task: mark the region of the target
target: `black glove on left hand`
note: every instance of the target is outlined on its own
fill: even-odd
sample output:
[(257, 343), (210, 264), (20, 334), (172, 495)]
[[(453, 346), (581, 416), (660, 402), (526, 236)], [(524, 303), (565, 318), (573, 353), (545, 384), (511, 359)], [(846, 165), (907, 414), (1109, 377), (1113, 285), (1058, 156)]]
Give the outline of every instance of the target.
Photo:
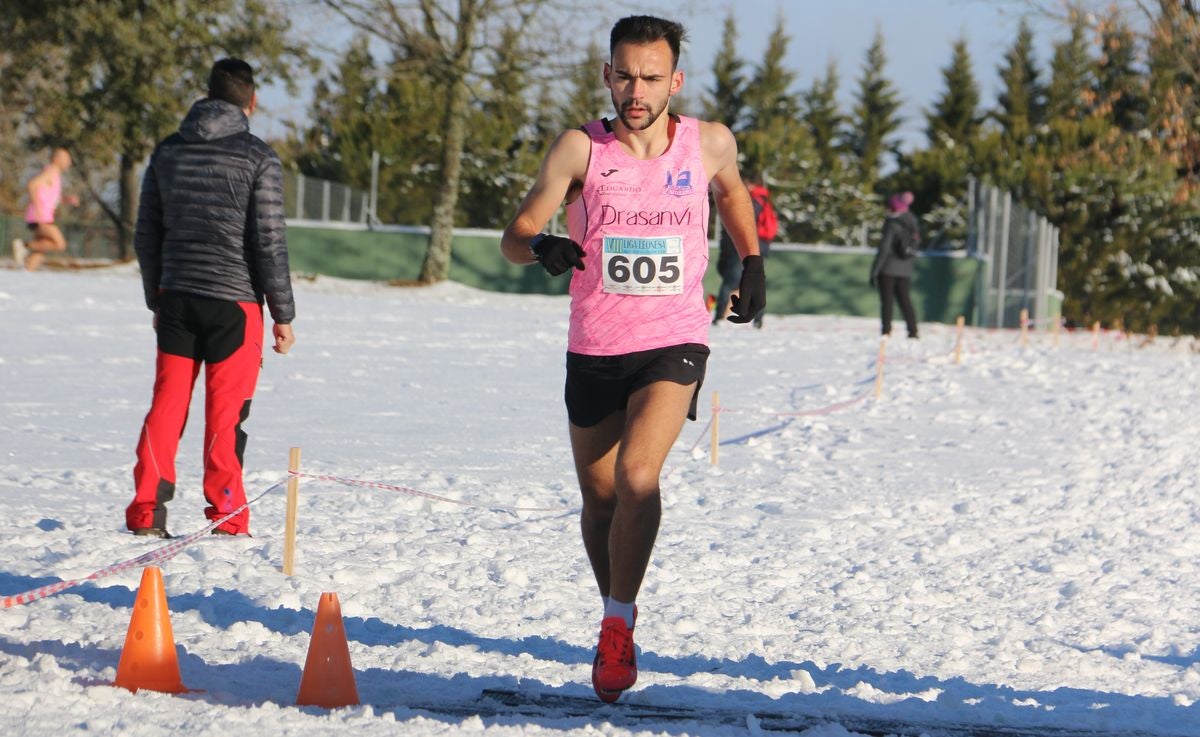
[(738, 290), (739, 294), (731, 297), (731, 314), (727, 318), (730, 322), (739, 323), (746, 323), (751, 321), (765, 309), (766, 303), (766, 284), (763, 258), (759, 255), (752, 255), (743, 259), (743, 270)]
[(557, 276), (565, 272), (572, 267), (582, 270), (586, 269), (582, 260), (585, 250), (571, 239), (549, 234), (538, 234), (531, 243), (531, 250), (534, 256), (550, 275)]

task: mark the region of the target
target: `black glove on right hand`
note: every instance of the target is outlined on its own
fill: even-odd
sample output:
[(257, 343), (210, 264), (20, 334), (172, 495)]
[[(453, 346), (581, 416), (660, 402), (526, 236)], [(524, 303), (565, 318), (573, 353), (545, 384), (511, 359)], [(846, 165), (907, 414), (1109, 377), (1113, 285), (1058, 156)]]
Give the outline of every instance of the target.
[(738, 291), (740, 293), (731, 297), (731, 314), (727, 318), (730, 322), (739, 323), (746, 323), (751, 321), (765, 309), (766, 303), (766, 284), (763, 258), (759, 255), (754, 255), (743, 258), (743, 269)]
[(557, 276), (565, 272), (572, 266), (581, 270), (585, 269), (582, 257), (586, 254), (582, 247), (569, 238), (544, 233), (535, 236), (531, 243), (530, 248), (538, 262), (542, 265), (551, 276)]

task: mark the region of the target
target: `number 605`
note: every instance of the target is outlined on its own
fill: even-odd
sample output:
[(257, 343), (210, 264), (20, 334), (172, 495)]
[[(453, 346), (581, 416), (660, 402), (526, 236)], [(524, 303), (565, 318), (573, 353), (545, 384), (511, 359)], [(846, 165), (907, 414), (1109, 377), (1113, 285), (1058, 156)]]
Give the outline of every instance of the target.
[(608, 275), (613, 282), (622, 283), (628, 282), (632, 276), (633, 280), (641, 284), (648, 284), (656, 280), (662, 283), (672, 284), (680, 278), (680, 270), (678, 266), (678, 256), (663, 256), (658, 260), (649, 256), (640, 256), (633, 259), (631, 267), (629, 257), (622, 255), (615, 255), (608, 260)]

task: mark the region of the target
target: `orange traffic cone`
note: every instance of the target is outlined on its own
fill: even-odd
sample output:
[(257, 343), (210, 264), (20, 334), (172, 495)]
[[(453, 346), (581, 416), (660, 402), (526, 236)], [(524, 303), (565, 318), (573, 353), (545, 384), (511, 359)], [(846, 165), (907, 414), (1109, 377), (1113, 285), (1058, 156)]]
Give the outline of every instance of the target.
[(308, 705), (332, 708), (360, 704), (359, 700), (338, 598), (336, 594), (326, 592), (321, 595), (306, 661), (296, 699), (297, 705)]
[(182, 683), (168, 610), (161, 570), (153, 565), (144, 569), (134, 606), (114, 685), (135, 691), (142, 689), (171, 693), (182, 693), (188, 691)]

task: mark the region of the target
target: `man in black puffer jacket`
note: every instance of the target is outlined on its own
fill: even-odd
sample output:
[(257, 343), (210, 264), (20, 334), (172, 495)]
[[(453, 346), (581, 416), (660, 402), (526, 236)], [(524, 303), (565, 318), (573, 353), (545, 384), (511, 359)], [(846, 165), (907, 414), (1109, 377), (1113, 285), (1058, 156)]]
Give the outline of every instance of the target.
[[(221, 519), (246, 503), (241, 466), (247, 437), (240, 426), (247, 418), (262, 362), (264, 300), (273, 320), (274, 351), (285, 355), (295, 342), (291, 325), (295, 311), (288, 264), (281, 164), (272, 148), (249, 132), (248, 117), (257, 105), (251, 66), (239, 59), (221, 59), (211, 68), (208, 96), (194, 104), (177, 131), (156, 147), (143, 179), (135, 241), (147, 305), (155, 314), (157, 357), (153, 399), (138, 441), (134, 474), (135, 498), (126, 511), (126, 525), (134, 534), (167, 537), (165, 503), (175, 496), (175, 455), (186, 422), (192, 389), (202, 363), (205, 368), (206, 406), (204, 452), (204, 494), (210, 505), (204, 511), (209, 520)], [(249, 535), (249, 509), (243, 509), (214, 530), (218, 533)]]

